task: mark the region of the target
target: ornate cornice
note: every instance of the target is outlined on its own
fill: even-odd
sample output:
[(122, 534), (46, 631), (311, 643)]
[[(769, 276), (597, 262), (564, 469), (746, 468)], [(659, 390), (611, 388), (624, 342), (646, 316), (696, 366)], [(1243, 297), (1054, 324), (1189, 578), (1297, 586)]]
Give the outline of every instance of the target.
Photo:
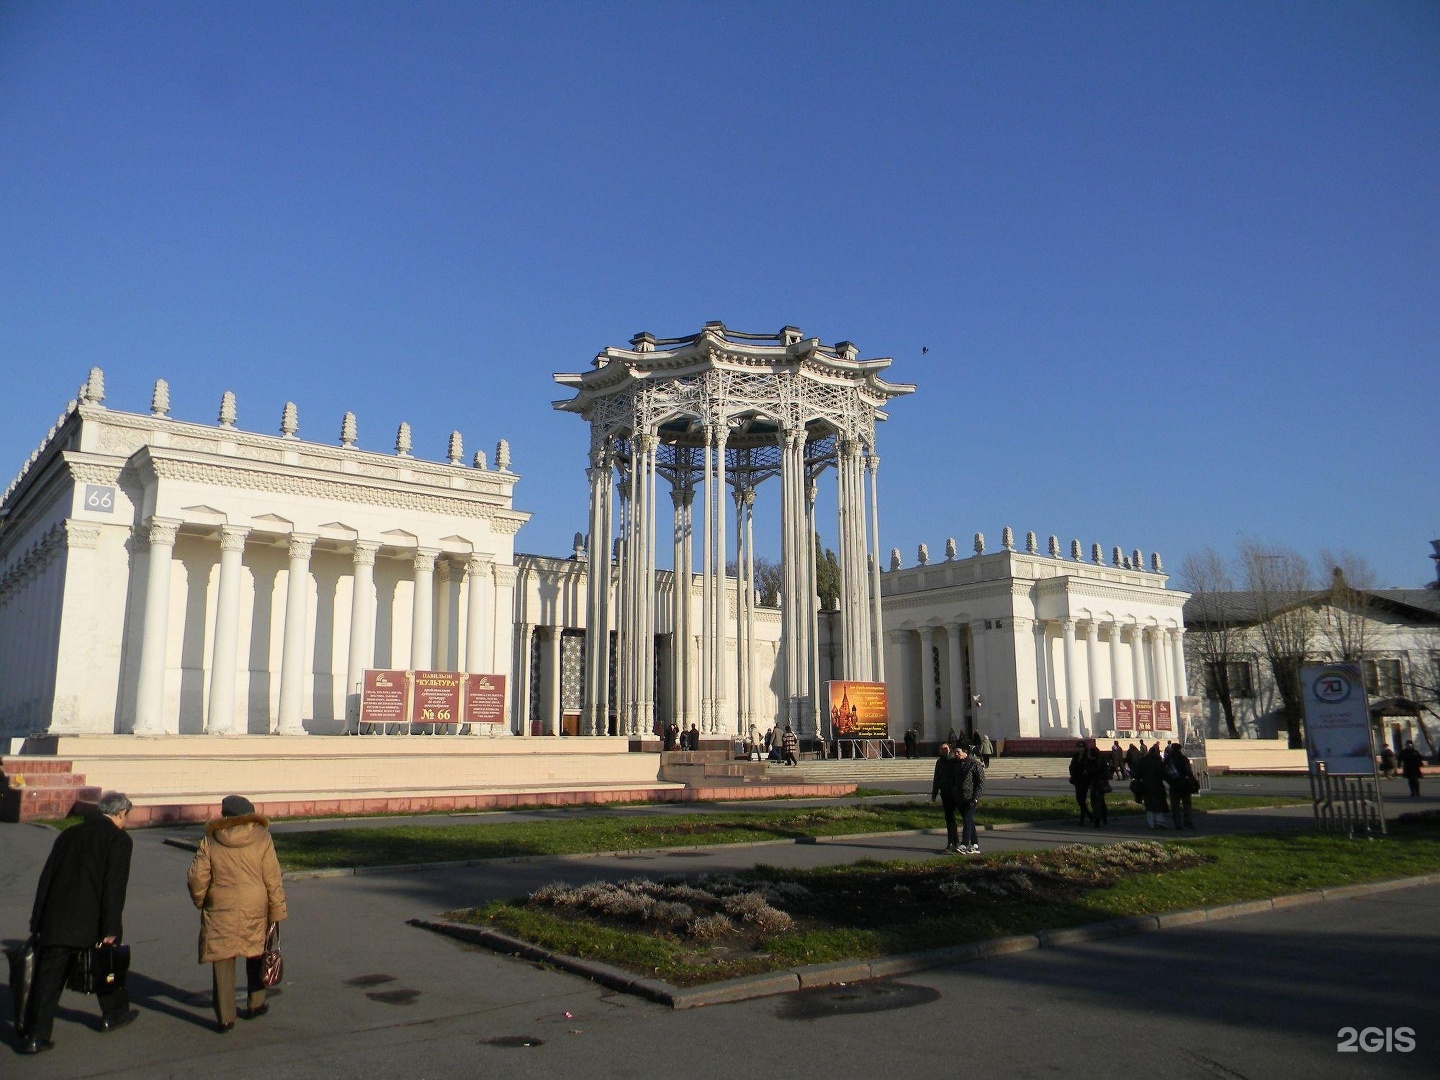
[(72, 549), (86, 550), (96, 548), (103, 528), (98, 524), (86, 523), (68, 519), (64, 524), (66, 546)]

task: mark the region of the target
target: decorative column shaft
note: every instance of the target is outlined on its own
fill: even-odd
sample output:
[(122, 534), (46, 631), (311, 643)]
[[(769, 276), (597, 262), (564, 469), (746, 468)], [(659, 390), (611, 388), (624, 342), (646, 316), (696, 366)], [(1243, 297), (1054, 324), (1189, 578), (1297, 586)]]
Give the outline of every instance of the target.
[[(880, 565), (881, 555), (878, 516), (878, 471), (881, 457), (872, 451), (867, 457), (871, 527), (871, 549), (868, 556), (868, 568), (870, 576), (870, 612), (872, 627), (873, 652), (871, 663), (871, 677), (877, 680), (883, 679), (884, 673)], [(961, 706), (963, 718), (963, 696)]]
[(1131, 636), (1132, 698), (1139, 699), (1147, 699), (1151, 697), (1149, 693), (1145, 678), (1145, 666), (1143, 636), (1143, 631), (1137, 624), (1130, 628)]
[(149, 549), (135, 719), (133, 728), (134, 734), (153, 735), (163, 734), (164, 679), (167, 647), (171, 561), (180, 522), (152, 519), (147, 531)]
[(207, 731), (211, 734), (232, 734), (235, 727), (235, 695), (240, 579), (241, 563), (248, 529), (226, 526), (221, 529), (221, 551), (213, 641), (209, 706), (207, 714)]
[(968, 693), (965, 676), (963, 658), (963, 640), (964, 624), (957, 621), (946, 624), (948, 665), (951, 691), (949, 716), (950, 726), (958, 732), (965, 730), (965, 704)]
[(473, 553), (466, 563), (466, 652), (464, 670), (470, 673), (490, 673), (490, 663), (487, 654), (488, 635), (486, 626), (485, 613), (490, 603), (488, 594), (492, 571), (493, 557)]
[(1056, 720), (1055, 709), (1052, 705), (1055, 700), (1053, 670), (1047, 645), (1048, 623), (1041, 619), (1036, 619), (1033, 626), (1036, 681), (1036, 699), (1039, 712), (1037, 733), (1043, 736), (1047, 728), (1051, 727)]
[[(978, 729), (983, 718), (989, 719), (985, 710), (985, 696), (988, 692), (988, 679), (986, 673), (985, 629), (983, 620), (974, 620), (969, 623), (971, 646), (971, 668), (970, 691), (973, 700), (981, 702), (974, 710), (974, 717)], [(982, 730), (990, 730), (988, 726)]]
[(379, 545), (373, 542), (357, 541), (354, 546), (353, 563), (353, 574), (346, 681), (348, 730), (358, 731), (360, 701), (362, 690), (363, 674), (371, 655), (371, 640), (373, 632), (375, 599), (374, 580), (374, 567)]
[(936, 686), (934, 674), (934, 627), (926, 627), (920, 628), (920, 682), (923, 698), (922, 703), (923, 729), (926, 734), (939, 732), (939, 709), (936, 699)]
[(433, 624), (434, 574), (437, 556), (435, 552), (420, 550), (415, 554), (413, 562), (413, 587), (410, 667), (414, 670), (430, 670), (434, 664), (433, 645)]
[(1074, 650), (1076, 625), (1075, 619), (1062, 619), (1063, 647), (1063, 678), (1065, 698), (1065, 708), (1066, 724), (1072, 736), (1078, 737), (1080, 733), (1079, 715), (1073, 691)]
[(307, 616), (310, 575), (309, 563), (316, 539), (312, 536), (292, 536), (289, 543), (289, 555), (277, 733), (284, 735), (304, 735), (302, 720), (305, 657), (307, 638)]
[(546, 735), (556, 736), (560, 734), (562, 722), (562, 674), (563, 626), (556, 625), (545, 628), (544, 665), (542, 672), (541, 701), (543, 712), (543, 730)]
[(1171, 629), (1166, 632), (1171, 647), (1174, 694), (1177, 698), (1189, 696), (1188, 679), (1185, 663), (1183, 641), (1185, 633), (1183, 629)]
[(1087, 689), (1084, 700), (1084, 710), (1083, 725), (1090, 735), (1095, 735), (1097, 730), (1098, 688), (1098, 667), (1099, 627), (1095, 618), (1087, 620), (1086, 630), (1087, 652)]

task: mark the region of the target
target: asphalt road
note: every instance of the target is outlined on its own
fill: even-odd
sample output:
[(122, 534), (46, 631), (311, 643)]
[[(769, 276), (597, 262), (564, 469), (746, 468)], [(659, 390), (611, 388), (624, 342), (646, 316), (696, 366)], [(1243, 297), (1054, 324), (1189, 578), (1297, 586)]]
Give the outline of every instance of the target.
[[(807, 1077), (1065, 1076), (1274, 1078), (1436, 1076), (1440, 1070), (1440, 887), (1427, 886), (1206, 925), (964, 964), (896, 980), (678, 1012), (404, 925), (407, 918), (534, 888), (547, 881), (770, 864), (805, 865), (867, 858), (935, 858), (936, 837), (908, 835), (849, 842), (502, 862), (471, 868), (289, 882), (285, 946), (287, 979), (269, 1015), (222, 1037), (213, 1032), (208, 969), (195, 963), (198, 919), (183, 889), (189, 854), (161, 843), (170, 830), (138, 831), (125, 932), (135, 951), (131, 993), (143, 1014), (133, 1026), (101, 1036), (94, 1002), (67, 992), (55, 1030), (57, 1050), (36, 1057), (0, 1056), (0, 1077), (333, 1077), (351, 1072), (388, 1077), (727, 1077), (752, 1074)], [(34, 885), (54, 833), (34, 826), (0, 825), (0, 930), (10, 940), (23, 934)], [(1095, 831), (1065, 826), (1001, 830), (981, 837), (987, 849), (1031, 847), (1095, 838)], [(1414, 1050), (1337, 1050), (1346, 1027), (1383, 1029), (1413, 1029)], [(1216, 815), (1201, 828), (1306, 827), (1308, 810)], [(8, 990), (0, 987), (1, 1037), (10, 1038)], [(1140, 821), (1107, 836), (1148, 835)]]

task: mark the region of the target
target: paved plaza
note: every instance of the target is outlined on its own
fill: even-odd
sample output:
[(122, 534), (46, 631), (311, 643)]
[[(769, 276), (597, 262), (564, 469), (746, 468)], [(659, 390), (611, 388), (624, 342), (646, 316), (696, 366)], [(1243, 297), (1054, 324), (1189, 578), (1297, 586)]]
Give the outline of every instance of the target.
[[(550, 881), (771, 865), (816, 865), (868, 858), (934, 858), (942, 840), (921, 834), (774, 846), (694, 849), (576, 858), (533, 858), (437, 871), (287, 881), (291, 918), (285, 925), (286, 980), (269, 1015), (221, 1037), (213, 1031), (208, 970), (195, 962), (198, 919), (183, 889), (189, 852), (163, 842), (188, 835), (185, 830), (138, 830), (125, 930), (135, 954), (131, 985), (141, 1019), (129, 1028), (102, 1036), (94, 1002), (66, 993), (55, 1031), (56, 1050), (34, 1058), (2, 1055), (4, 1077), (332, 1077), (351, 1070), (390, 1077), (730, 1077), (755, 1073), (803, 1077), (987, 1075), (1001, 1077), (1099, 1076), (1256, 1078), (1436, 1075), (1440, 1057), (1440, 886), (1425, 886), (1212, 924), (974, 962), (888, 981), (678, 1012), (525, 962), (505, 958), (406, 925), (404, 921), (475, 901), (518, 894)], [(33, 825), (0, 825), (0, 934), (11, 940), (24, 932), (35, 881), (54, 833)], [(983, 833), (987, 850), (1045, 847), (1095, 837), (1095, 831), (1054, 824)], [(1202, 831), (1308, 827), (1308, 809), (1229, 813), (1203, 818)], [(1345, 1027), (1412, 1028), (1414, 1051), (1337, 1051)], [(1141, 820), (1117, 819), (1103, 840), (1148, 835)], [(1221, 784), (1297, 790), (1304, 782), (1235, 780)], [(10, 1038), (8, 990), (0, 988), (4, 1037)]]

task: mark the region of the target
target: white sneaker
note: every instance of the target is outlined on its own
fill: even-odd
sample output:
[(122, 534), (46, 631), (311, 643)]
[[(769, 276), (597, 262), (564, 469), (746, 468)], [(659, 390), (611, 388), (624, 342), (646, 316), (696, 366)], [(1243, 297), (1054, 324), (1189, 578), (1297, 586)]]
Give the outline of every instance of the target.
[(979, 854), (982, 852), (978, 843), (969, 846), (968, 853), (973, 854)]

